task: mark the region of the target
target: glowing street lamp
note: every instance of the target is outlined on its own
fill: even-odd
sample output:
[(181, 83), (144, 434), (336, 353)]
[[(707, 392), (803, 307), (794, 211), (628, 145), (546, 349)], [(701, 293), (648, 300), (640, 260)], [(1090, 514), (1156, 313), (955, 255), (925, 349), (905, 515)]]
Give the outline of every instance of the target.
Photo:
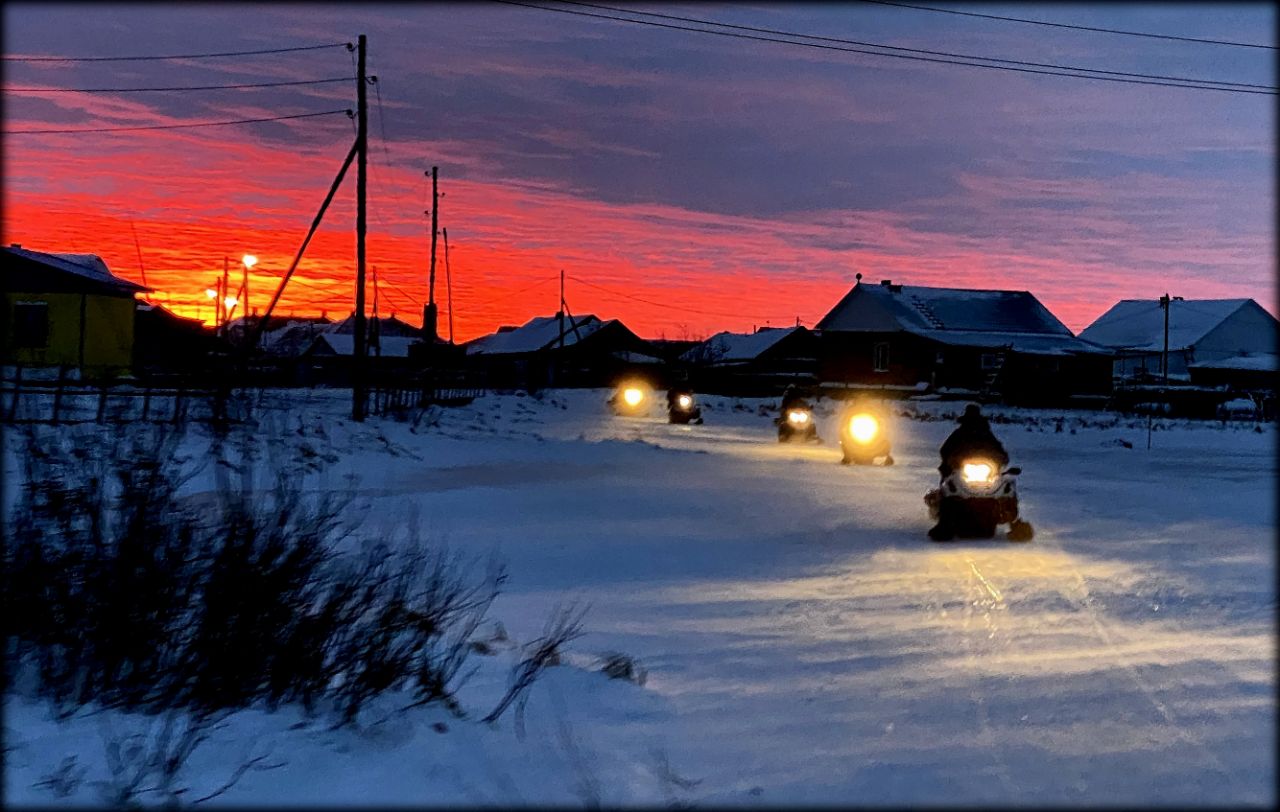
[(249, 254), (245, 254), (242, 258), (242, 262), (247, 268), (251, 269), (258, 261), (257, 257), (253, 255)]
[(215, 299), (217, 296), (217, 292), (213, 289), (206, 289), (205, 293), (206, 293), (207, 298), (211, 299)]

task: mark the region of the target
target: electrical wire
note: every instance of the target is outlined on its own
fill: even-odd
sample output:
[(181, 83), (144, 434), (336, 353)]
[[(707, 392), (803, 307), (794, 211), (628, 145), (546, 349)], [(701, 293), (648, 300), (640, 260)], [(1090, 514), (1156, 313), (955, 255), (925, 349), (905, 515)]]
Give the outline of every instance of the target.
[(591, 12), (537, 5), (513, 0), (491, 0), (494, 2), (534, 9), (669, 29), (756, 41), (799, 46), (823, 50), (861, 54), (943, 64), (949, 64), (988, 69), (1120, 83), (1258, 95), (1277, 95), (1277, 90), (1263, 90), (1218, 86), (1207, 84), (1186, 84), (1130, 78), (1054, 71), (1032, 68), (959, 61), (951, 59), (873, 51), (834, 45), (805, 42), (702, 28), (698, 28), (624, 17), (617, 17)]
[(1140, 32), (1044, 21), (941, 8), (922, 6), (885, 0), (860, 0), (864, 2), (934, 12), (974, 17), (1085, 31), (1178, 41), (1193, 43), (1276, 50), (1278, 46), (1223, 40), (1219, 40)]
[(3, 130), (2, 135), (66, 134), (83, 133), (107, 133), (132, 131), (176, 129), (280, 121), (332, 115), (341, 113), (350, 116), (354, 113), (349, 108), (329, 111), (262, 118), (180, 124), (98, 128), (26, 130)]
[(747, 26), (702, 19), (622, 8), (574, 0), (557, 0), (563, 4), (587, 7), (641, 16), (668, 19), (705, 25), (791, 37), (808, 39), (928, 55), (1052, 69), (1064, 71), (1076, 71), (1137, 78), (1274, 90), (1280, 89), (1275, 86), (1174, 76), (1108, 70), (1066, 65), (1015, 60), (883, 44), (799, 33), (775, 29)]
[(234, 84), (195, 86), (154, 87), (132, 88), (103, 88), (99, 87), (75, 88), (6, 87), (3, 92), (58, 93), (117, 93), (150, 92), (195, 91), (227, 89), (248, 89), (321, 84), (350, 81), (345, 77), (325, 79), (244, 84)]
[(144, 61), (213, 58), (273, 54), (317, 50), (335, 47), (344, 47), (351, 51), (356, 47), (350, 42), (341, 42), (316, 45), (274, 49), (194, 54), (166, 55), (153, 55), (98, 57), (34, 56), (16, 56), (6, 55), (2, 57), (3, 61), (34, 62), (96, 62), (119, 61)]

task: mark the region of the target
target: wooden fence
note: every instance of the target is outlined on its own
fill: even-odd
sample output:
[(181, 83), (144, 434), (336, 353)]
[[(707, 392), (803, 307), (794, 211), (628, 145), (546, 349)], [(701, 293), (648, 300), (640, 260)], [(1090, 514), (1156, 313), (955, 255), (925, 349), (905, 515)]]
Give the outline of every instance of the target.
[(60, 368), (56, 378), (24, 376), (24, 369), (18, 366), (12, 376), (0, 379), (0, 422), (7, 424), (147, 423), (219, 422), (227, 419), (228, 391), (208, 386), (193, 386), (183, 382), (172, 382), (165, 384), (118, 380), (83, 380), (72, 376), (69, 367)]

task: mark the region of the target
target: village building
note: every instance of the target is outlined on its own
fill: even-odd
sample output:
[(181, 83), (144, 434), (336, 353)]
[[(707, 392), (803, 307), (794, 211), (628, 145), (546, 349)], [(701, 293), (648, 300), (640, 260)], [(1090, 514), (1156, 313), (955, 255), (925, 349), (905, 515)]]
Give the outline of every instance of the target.
[(665, 381), (663, 361), (649, 344), (617, 320), (602, 320), (593, 315), (574, 316), (559, 313), (551, 316), (535, 317), (522, 326), (503, 326), (494, 334), (472, 340), (465, 345), (467, 367), (479, 373), (489, 388), (538, 390), (547, 387), (610, 387), (627, 375), (642, 375), (658, 386)]
[(205, 327), (200, 320), (182, 317), (157, 304), (138, 301), (135, 312), (134, 345), (134, 372), (141, 376), (199, 376), (208, 370), (211, 355), (226, 349), (211, 330)]
[(825, 390), (873, 390), (898, 396), (928, 393), (1020, 403), (1061, 403), (1073, 398), (1105, 399), (1111, 385), (1111, 350), (1077, 337), (1029, 292), (910, 286), (884, 281), (877, 285), (861, 284), (860, 280), (815, 326), (820, 336), (819, 377)]
[(87, 376), (127, 374), (133, 366), (136, 294), (148, 288), (113, 275), (100, 257), (90, 254), (50, 253), (35, 251), (14, 244), (3, 249), (3, 270), (0, 274), (0, 294), (4, 295), (0, 313), (4, 363), (28, 366), (70, 367)]
[[(1231, 385), (1249, 389), (1268, 382), (1267, 373), (1274, 375), (1280, 322), (1252, 299), (1185, 300), (1177, 297), (1168, 300), (1168, 377), (1175, 382), (1203, 383), (1210, 386)], [(1162, 365), (1166, 347), (1165, 310), (1161, 300), (1120, 300), (1081, 333), (1082, 338), (1114, 349), (1113, 375), (1121, 382), (1162, 381), (1165, 371)]]
[(789, 383), (808, 388), (816, 384), (819, 340), (812, 332), (801, 326), (787, 328), (762, 328), (751, 334), (719, 333), (683, 353), (679, 360), (688, 368), (690, 384), (699, 392), (745, 397), (774, 395), (782, 392)]

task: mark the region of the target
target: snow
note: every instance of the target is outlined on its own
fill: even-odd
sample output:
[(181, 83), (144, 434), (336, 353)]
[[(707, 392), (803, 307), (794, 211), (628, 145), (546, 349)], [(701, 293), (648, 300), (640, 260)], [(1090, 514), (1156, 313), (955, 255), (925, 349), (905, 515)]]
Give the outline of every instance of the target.
[(148, 288), (118, 277), (111, 273), (104, 261), (98, 255), (88, 254), (58, 253), (41, 252), (9, 245), (4, 250), (20, 257), (48, 265), (63, 271), (97, 282), (113, 286), (125, 291), (146, 291)]
[[(1071, 332), (1028, 291), (956, 289), (903, 285), (886, 286), (860, 283), (854, 290), (857, 296), (867, 296), (894, 319), (900, 328), (914, 332), (925, 330), (966, 331), (1008, 331), (1071, 337)], [(852, 330), (867, 329), (854, 314), (852, 292), (819, 322), (821, 328), (833, 330)]]
[(782, 340), (798, 330), (805, 329), (800, 327), (790, 328), (765, 328), (751, 334), (739, 334), (724, 332), (713, 335), (702, 344), (691, 349), (681, 356), (683, 361), (706, 361), (713, 363), (743, 362), (755, 359)]
[[(467, 347), (467, 354), (479, 355), (512, 354), (534, 352), (547, 347), (560, 339), (560, 322), (557, 316), (535, 317), (524, 325), (510, 331), (497, 333), (474, 340)], [(574, 318), (564, 317), (564, 345), (571, 345), (604, 327), (609, 322), (603, 322), (593, 315), (586, 315)]]
[(1066, 335), (1059, 335), (1004, 331), (911, 330), (914, 334), (952, 346), (972, 346), (994, 348), (1009, 348), (1016, 352), (1027, 354), (1065, 356), (1084, 354), (1094, 354), (1111, 355), (1112, 351), (1108, 348)]
[(1272, 372), (1280, 371), (1280, 357), (1275, 354), (1259, 353), (1260, 354), (1245, 355), (1215, 360), (1207, 360), (1190, 364), (1189, 367), (1195, 369), (1224, 369)]
[[(1164, 311), (1158, 300), (1121, 300), (1080, 333), (1080, 338), (1110, 347), (1149, 352), (1161, 352), (1164, 347)], [(1168, 346), (1171, 351), (1184, 349), (1193, 345), (1247, 303), (1249, 299), (1187, 300), (1174, 299), (1170, 301)]]
[[(375, 345), (380, 347), (380, 355), (387, 357), (409, 357), (409, 347), (414, 344), (422, 343), (419, 337), (382, 336), (376, 339), (376, 345), (372, 338), (368, 344), (368, 351), (369, 355), (375, 355)], [(354, 334), (323, 333), (316, 338), (316, 347), (323, 342), (337, 355), (353, 356), (354, 352)]]
[[(308, 488), (333, 488), (355, 473), (363, 533), (379, 538), (416, 510), (425, 529), (452, 549), (503, 557), (512, 577), (491, 613), (520, 643), (537, 637), (553, 606), (575, 600), (588, 604), (587, 633), (534, 689), (522, 733), (507, 716), (493, 727), (430, 707), (400, 712), (390, 699), (355, 728), (332, 730), (331, 719), (305, 719), (297, 709), (241, 711), (196, 752), (183, 779), (194, 798), (217, 789), (243, 760), (266, 752), (273, 769), (252, 772), (208, 805), (690, 805), (708, 806), (893, 805), (1274, 805), (1275, 799), (1275, 426), (1155, 419), (1147, 451), (1147, 421), (1102, 413), (984, 408), (1022, 474), (1019, 491), (1036, 540), (929, 543), (923, 493), (935, 482), (936, 451), (964, 403), (892, 403), (895, 467), (840, 467), (832, 400), (817, 403), (820, 446), (775, 443), (776, 401), (701, 397), (705, 426), (672, 426), (659, 417), (615, 418), (601, 390), (480, 398), (469, 407), (439, 411), (435, 426), (378, 419), (350, 424), (348, 391), (302, 390), (279, 393), (292, 443), (332, 444), (334, 463), (300, 475)], [(95, 782), (107, 779), (103, 740), (146, 725), (144, 717), (90, 708), (61, 724), (43, 707), (10, 693), (6, 701), (5, 795), (10, 805), (101, 805)], [(477, 717), (493, 705), (515, 650), (488, 656), (460, 699)], [(631, 654), (649, 673), (643, 686), (601, 676), (598, 658), (612, 650)], [(73, 754), (85, 777), (64, 798), (36, 785)], [(207, 473), (187, 486), (195, 498), (212, 486)], [(11, 483), (18, 466), (9, 450), (4, 469)]]

